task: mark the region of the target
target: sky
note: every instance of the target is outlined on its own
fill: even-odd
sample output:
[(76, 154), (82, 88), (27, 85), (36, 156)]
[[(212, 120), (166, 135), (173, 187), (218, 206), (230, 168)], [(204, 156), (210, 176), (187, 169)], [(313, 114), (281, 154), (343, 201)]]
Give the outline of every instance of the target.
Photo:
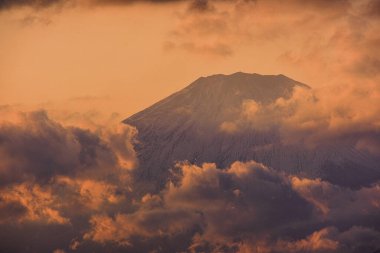
[[(199, 77), (221, 73), (228, 74), (240, 71), (251, 73), (270, 74), (283, 74), (314, 87), (336, 84), (346, 85), (354, 80), (365, 82), (376, 77), (379, 64), (379, 53), (377, 49), (379, 4), (375, 1), (364, 0), (360, 1), (337, 0), (329, 1), (303, 1), (291, 0), (284, 3), (275, 0), (263, 1), (84, 1), (77, 0), (53, 1), (14, 1), (6, 0), (1, 2), (0, 25), (0, 70), (1, 104), (19, 104), (32, 105), (79, 100), (102, 100), (109, 110), (128, 116), (181, 89)], [(105, 106), (98, 106), (97, 110), (103, 110)]]
[[(15, 253), (123, 252), (250, 253), (372, 253), (380, 249), (380, 89), (380, 0), (0, 0), (0, 252)], [(326, 173), (331, 177), (308, 174), (306, 170), (296, 174), (282, 167), (273, 168), (255, 161), (236, 161), (223, 168), (214, 163), (194, 164), (181, 160), (163, 176), (167, 180), (158, 189), (146, 188), (137, 176), (141, 168), (137, 148), (141, 143), (138, 129), (120, 121), (179, 90), (202, 76), (240, 72), (283, 75), (309, 85), (311, 89), (293, 89), (290, 95), (267, 103), (247, 100), (233, 108), (224, 108), (230, 117), (209, 132), (214, 136), (243, 143), (239, 137), (275, 129), (275, 139), (289, 152), (297, 148), (310, 154), (329, 153), (330, 147), (339, 147), (337, 153), (349, 153), (350, 163), (339, 164)], [(155, 130), (159, 134), (176, 127), (175, 120), (161, 124)], [(169, 112), (182, 113), (185, 118), (188, 111), (169, 107)], [(271, 149), (273, 142), (257, 148)]]

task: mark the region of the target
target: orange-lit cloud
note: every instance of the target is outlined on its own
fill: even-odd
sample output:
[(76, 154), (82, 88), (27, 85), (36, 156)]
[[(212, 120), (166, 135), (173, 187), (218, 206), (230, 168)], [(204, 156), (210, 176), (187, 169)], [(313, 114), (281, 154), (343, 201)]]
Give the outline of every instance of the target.
[[(94, 216), (91, 220), (91, 228), (82, 239), (95, 241), (102, 244), (113, 243), (132, 251), (138, 243), (137, 236), (153, 241), (157, 238), (162, 241), (181, 236), (192, 238), (187, 247), (178, 245), (181, 249), (190, 252), (204, 251), (209, 252), (236, 250), (244, 252), (350, 252), (355, 246), (377, 247), (379, 243), (368, 243), (380, 234), (367, 227), (371, 222), (371, 218), (379, 212), (375, 202), (378, 194), (378, 185), (371, 188), (353, 191), (316, 180), (291, 177), (287, 177), (255, 162), (236, 163), (226, 170), (220, 170), (213, 164), (205, 164), (201, 167), (185, 164), (180, 165), (182, 176), (180, 181), (170, 185), (157, 196), (147, 195), (140, 200), (139, 208), (135, 212), (108, 216)], [(301, 240), (292, 236), (291, 228), (295, 224), (306, 231)], [(342, 231), (337, 228), (342, 225), (351, 227), (353, 223), (362, 224)], [(368, 234), (368, 241), (356, 240), (364, 234)], [(157, 242), (157, 247), (167, 247), (162, 244)], [(318, 229), (319, 225), (326, 228)]]
[[(206, 252), (312, 252), (352, 252), (353, 248), (365, 246), (372, 249), (378, 247), (379, 231), (370, 227), (378, 221), (380, 188), (377, 182), (369, 186), (352, 189), (317, 178), (307, 178), (278, 171), (256, 162), (236, 162), (227, 168), (220, 168), (211, 163), (199, 166), (184, 162), (178, 164), (166, 186), (158, 192), (144, 192), (142, 181), (134, 177), (133, 168), (139, 164), (135, 162), (134, 142), (135, 130), (128, 126), (123, 130), (110, 127), (85, 129), (64, 124), (50, 118), (44, 111), (21, 114), (1, 123), (0, 132), (0, 145), (3, 159), (1, 165), (2, 179), (0, 189), (0, 225), (9, 235), (0, 234), (1, 238), (8, 238), (15, 233), (26, 236), (30, 233), (28, 228), (50, 234), (57, 228), (63, 236), (57, 238), (51, 235), (51, 243), (35, 246), (41, 251), (63, 250), (69, 252), (74, 249), (83, 252), (101, 251), (108, 249), (127, 252), (146, 251), (161, 249), (165, 251)], [(1, 246), (17, 252), (19, 246), (7, 242)], [(34, 245), (32, 241), (23, 238), (24, 243)]]

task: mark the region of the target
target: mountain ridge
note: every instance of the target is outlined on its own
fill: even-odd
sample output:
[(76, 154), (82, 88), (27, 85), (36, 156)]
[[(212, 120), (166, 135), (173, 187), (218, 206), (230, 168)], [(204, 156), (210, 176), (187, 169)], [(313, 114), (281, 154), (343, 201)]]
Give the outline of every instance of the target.
[[(255, 73), (249, 74), (251, 73), (236, 72), (228, 75), (224, 74), (217, 74), (204, 77), (200, 77), (182, 89), (177, 91), (165, 98), (158, 101), (147, 108), (143, 110), (132, 115), (126, 119), (121, 122), (128, 124), (134, 121), (139, 119), (142, 114), (149, 112), (154, 108), (158, 106), (162, 106), (165, 102), (166, 103), (173, 98), (182, 94), (183, 93), (188, 91), (194, 88), (199, 88), (196, 86), (205, 85), (211, 82), (217, 82), (223, 80), (227, 80), (226, 85), (233, 85), (228, 79), (235, 81), (237, 76), (239, 79), (246, 78), (258, 79), (269, 78), (273, 78), (280, 79), (287, 84), (291, 83), (296, 86), (308, 89), (311, 89), (311, 87), (303, 83), (294, 80), (282, 74), (274, 75), (263, 75)], [(261, 81), (259, 80), (245, 80), (248, 82), (257, 81)]]
[[(177, 162), (186, 160), (197, 165), (207, 162), (216, 163), (219, 168), (225, 168), (235, 161), (245, 161), (254, 160), (267, 166), (294, 174), (302, 173), (314, 178), (318, 177), (351, 187), (370, 182), (380, 177), (380, 172), (374, 169), (374, 162), (369, 160), (368, 156), (355, 148), (356, 139), (348, 139), (341, 142), (324, 144), (312, 149), (302, 143), (286, 144), (281, 133), (277, 128), (275, 121), (271, 122), (274, 127), (266, 129), (259, 129), (256, 124), (236, 125), (244, 114), (244, 110), (249, 109), (265, 108), (280, 98), (290, 99), (296, 87), (312, 91), (309, 86), (282, 75), (263, 75), (238, 72), (230, 75), (220, 74), (199, 78), (184, 88), (124, 120), (123, 123), (135, 126), (138, 131), (138, 141), (135, 147), (140, 164), (135, 176), (143, 181), (158, 182), (155, 189), (162, 189), (170, 175), (170, 170)], [(354, 177), (342, 179), (342, 169), (350, 170), (359, 173), (351, 173)], [(239, 131), (223, 131), (236, 128), (240, 127)], [(270, 122), (272, 116), (268, 115)]]

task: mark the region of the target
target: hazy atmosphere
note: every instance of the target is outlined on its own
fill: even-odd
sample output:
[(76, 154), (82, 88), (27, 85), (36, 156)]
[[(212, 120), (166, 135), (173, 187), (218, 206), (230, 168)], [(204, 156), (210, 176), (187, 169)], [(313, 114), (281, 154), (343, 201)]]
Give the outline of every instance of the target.
[(300, 252), (379, 253), (380, 246), (380, 0), (0, 0), (0, 252), (64, 253), (75, 252), (112, 252), (267, 253)]

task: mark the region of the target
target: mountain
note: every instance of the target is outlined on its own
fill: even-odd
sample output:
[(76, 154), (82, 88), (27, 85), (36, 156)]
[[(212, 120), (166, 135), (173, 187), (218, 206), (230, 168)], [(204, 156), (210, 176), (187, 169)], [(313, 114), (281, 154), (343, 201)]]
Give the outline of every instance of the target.
[[(269, 75), (249, 74), (239, 72), (231, 75), (224, 75), (220, 74), (207, 77), (201, 77), (183, 89), (158, 102), (150, 107), (127, 118), (122, 122), (136, 127), (138, 131), (138, 142), (136, 149), (140, 164), (135, 176), (145, 181), (154, 181), (158, 189), (164, 185), (169, 174), (169, 170), (178, 161), (186, 160), (192, 163), (199, 164), (206, 162), (214, 162), (222, 168), (226, 167), (236, 160), (242, 161), (255, 160), (273, 168), (296, 174), (301, 173), (316, 177), (321, 177), (336, 183), (351, 187), (367, 183), (380, 175), (374, 168), (375, 161), (365, 153), (361, 152), (355, 148), (355, 140), (348, 140), (344, 143), (328, 143), (313, 149), (305, 148), (304, 143), (287, 144), (283, 142), (280, 132), (275, 128), (263, 130), (254, 125), (240, 126), (233, 124), (241, 119), (244, 105), (259, 105), (264, 107), (269, 105), (280, 98), (290, 98), (295, 88), (311, 90), (309, 86), (282, 75)], [(354, 171), (349, 176), (341, 171)], [(239, 131), (234, 130), (239, 127)]]

